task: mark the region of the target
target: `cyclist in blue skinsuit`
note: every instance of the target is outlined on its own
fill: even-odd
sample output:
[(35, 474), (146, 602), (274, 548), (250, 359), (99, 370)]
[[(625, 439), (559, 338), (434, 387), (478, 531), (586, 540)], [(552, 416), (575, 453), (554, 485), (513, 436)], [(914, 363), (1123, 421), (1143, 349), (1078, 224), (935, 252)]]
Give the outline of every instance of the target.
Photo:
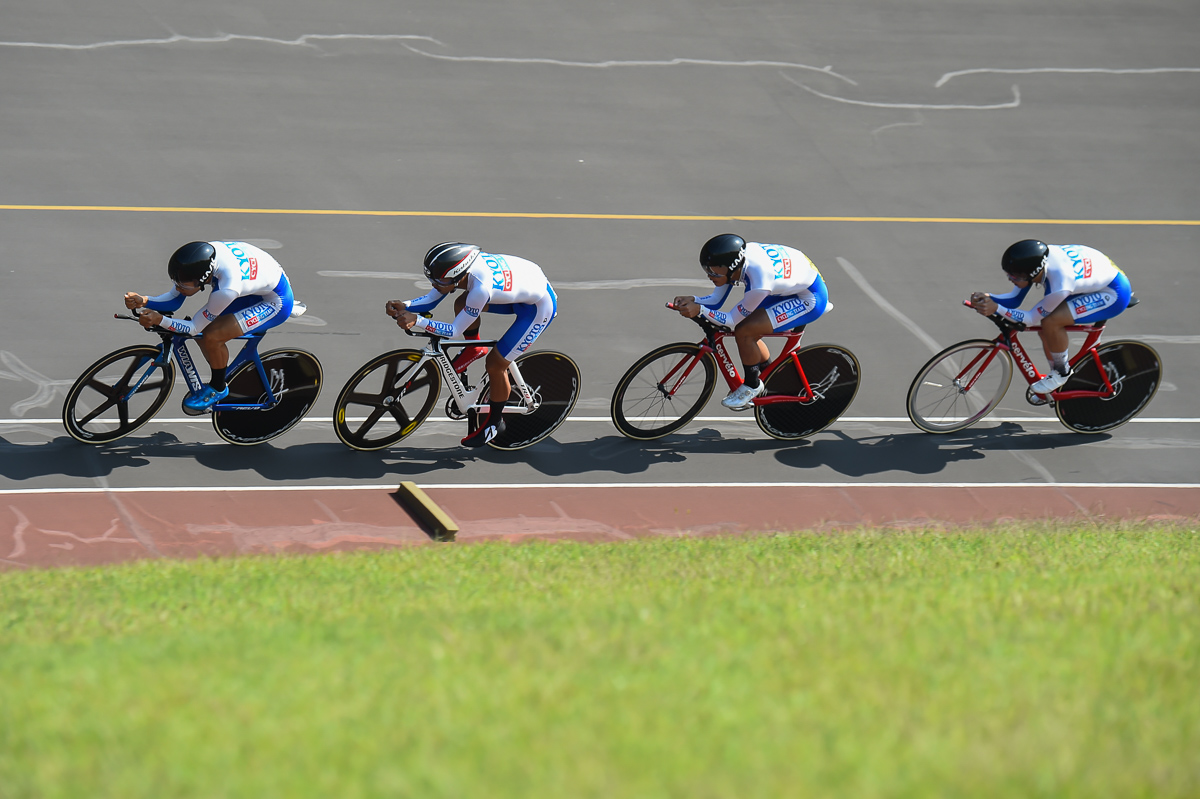
[[(287, 276), (277, 261), (263, 250), (245, 242), (231, 241), (193, 241), (179, 248), (168, 261), (168, 275), (175, 284), (170, 291), (152, 298), (128, 291), (124, 298), (125, 306), (130, 309), (148, 308), (138, 318), (146, 329), (158, 325), (175, 332), (199, 336), (196, 340), (212, 369), (212, 380), (196, 394), (187, 396), (182, 404), (189, 412), (202, 413), (227, 396), (226, 373), (229, 362), (228, 341), (250, 332), (265, 331), (304, 311), (304, 304), (295, 302)], [(186, 298), (201, 292), (207, 285), (214, 289), (207, 303), (190, 321), (163, 317), (161, 312), (178, 310)]]
[[(467, 447), (482, 446), (504, 431), (503, 409), (512, 390), (506, 369), (514, 358), (527, 350), (557, 315), (557, 297), (540, 267), (535, 263), (515, 256), (485, 253), (476, 245), (445, 241), (430, 249), (424, 260), (424, 270), (434, 287), (426, 296), (404, 302), (394, 300), (387, 302), (385, 310), (402, 329), (426, 330), (445, 337), (479, 338), (480, 314), (484, 312), (515, 315), (516, 319), (487, 356), (485, 364), (489, 380), (489, 414), (474, 433), (460, 442)], [(448, 295), (460, 289), (467, 290), (455, 300), (455, 320), (451, 323), (434, 321), (418, 315), (433, 309)], [(454, 359), (456, 369), (479, 357), (487, 348), (469, 347)]]
[[(691, 318), (701, 315), (719, 325), (733, 330), (743, 365), (744, 382), (721, 401), (724, 407), (737, 411), (750, 409), (754, 399), (766, 391), (759, 373), (769, 359), (768, 349), (761, 339), (766, 334), (792, 330), (818, 319), (832, 307), (823, 278), (811, 260), (802, 251), (782, 245), (747, 242), (735, 234), (722, 234), (707, 241), (700, 252), (700, 263), (716, 289), (706, 297), (678, 296), (672, 304), (683, 316)], [(738, 281), (745, 284), (745, 294), (734, 310), (725, 313), (718, 310)]]
[[(999, 310), (1005, 318), (1028, 325), (1041, 325), (1040, 335), (1051, 372), (1031, 387), (1035, 393), (1047, 394), (1060, 388), (1069, 377), (1067, 325), (1087, 324), (1115, 317), (1127, 308), (1132, 294), (1130, 282), (1121, 269), (1107, 256), (1095, 249), (1078, 245), (1048, 245), (1038, 240), (1024, 240), (1011, 245), (1002, 256), (1002, 268), (1016, 288), (1004, 294), (972, 293), (972, 307), (982, 315), (989, 315)], [(1034, 284), (1043, 284), (1045, 297), (1029, 311), (1017, 310)]]

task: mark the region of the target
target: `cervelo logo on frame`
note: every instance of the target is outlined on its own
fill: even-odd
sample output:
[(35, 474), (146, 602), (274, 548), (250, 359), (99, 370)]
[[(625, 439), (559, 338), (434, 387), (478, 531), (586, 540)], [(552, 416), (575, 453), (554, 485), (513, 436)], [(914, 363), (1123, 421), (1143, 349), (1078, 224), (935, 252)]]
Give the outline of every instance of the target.
[(1032, 380), (1037, 380), (1040, 376), (1036, 369), (1017, 340), (1013, 339), (1011, 343), (1011, 348), (1023, 372)]

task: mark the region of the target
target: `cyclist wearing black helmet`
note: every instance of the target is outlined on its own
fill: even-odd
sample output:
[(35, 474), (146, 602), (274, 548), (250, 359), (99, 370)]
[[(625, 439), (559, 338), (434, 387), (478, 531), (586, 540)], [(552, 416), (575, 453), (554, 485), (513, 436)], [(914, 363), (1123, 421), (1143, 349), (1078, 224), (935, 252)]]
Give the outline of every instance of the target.
[[(189, 395), (182, 404), (191, 413), (202, 413), (227, 396), (226, 371), (229, 361), (228, 341), (250, 332), (264, 331), (280, 324), (292, 315), (303, 313), (304, 304), (295, 302), (286, 274), (274, 258), (259, 248), (245, 242), (193, 241), (179, 248), (169, 259), (168, 274), (175, 285), (168, 292), (152, 298), (129, 291), (123, 300), (128, 309), (147, 308), (138, 318), (146, 329), (158, 325), (175, 332), (198, 336), (196, 340), (212, 369), (212, 381), (196, 394)], [(190, 320), (164, 318), (161, 312), (178, 310), (186, 298), (202, 292), (207, 285), (213, 289), (206, 305)]]
[[(1002, 254), (1002, 268), (1016, 288), (1007, 293), (994, 295), (978, 292), (971, 294), (972, 306), (980, 314), (989, 315), (999, 310), (1002, 316), (1015, 322), (1041, 326), (1040, 335), (1051, 372), (1031, 387), (1035, 393), (1046, 394), (1055, 391), (1065, 383), (1069, 374), (1067, 325), (1097, 322), (1115, 317), (1128, 306), (1132, 292), (1129, 281), (1121, 269), (1107, 256), (1095, 249), (1079, 245), (1049, 245), (1039, 240), (1028, 239), (1014, 243)], [(1029, 311), (1017, 310), (1034, 284), (1043, 284), (1045, 297)]]
[[(706, 297), (676, 296), (673, 305), (682, 315), (691, 318), (701, 314), (714, 323), (733, 329), (743, 366), (744, 382), (722, 400), (722, 405), (733, 410), (746, 410), (752, 407), (753, 400), (766, 390), (759, 373), (770, 357), (767, 347), (760, 338), (765, 334), (792, 330), (814, 321), (832, 308), (823, 278), (811, 260), (802, 251), (782, 245), (748, 242), (735, 234), (723, 234), (710, 239), (703, 247), (698, 260), (716, 289)], [(737, 282), (745, 283), (745, 293), (740, 303), (730, 312), (718, 311)]]
[[(507, 368), (515, 357), (527, 350), (557, 315), (557, 297), (540, 267), (535, 263), (515, 256), (484, 253), (478, 246), (459, 242), (443, 242), (430, 249), (424, 258), (424, 272), (434, 286), (425, 296), (405, 302), (393, 300), (386, 302), (385, 311), (404, 329), (426, 330), (444, 337), (478, 338), (482, 312), (513, 315), (517, 318), (490, 352), (484, 347), (467, 347), (452, 361), (457, 370), (487, 352), (485, 365), (489, 380), (489, 416), (461, 443), (470, 447), (482, 446), (504, 431), (503, 409), (509, 397), (511, 388)], [(445, 297), (459, 289), (466, 289), (454, 302), (455, 318), (452, 323), (439, 322), (419, 316), (436, 307)]]

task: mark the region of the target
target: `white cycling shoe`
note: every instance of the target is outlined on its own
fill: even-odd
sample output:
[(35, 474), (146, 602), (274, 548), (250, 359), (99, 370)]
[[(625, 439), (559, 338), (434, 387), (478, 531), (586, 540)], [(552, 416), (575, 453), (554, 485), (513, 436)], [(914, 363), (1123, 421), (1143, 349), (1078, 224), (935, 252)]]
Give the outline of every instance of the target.
[(744, 383), (725, 397), (721, 402), (725, 408), (736, 411), (743, 411), (753, 407), (752, 400), (766, 393), (765, 382), (760, 381), (757, 387), (752, 388)]
[(1032, 385), (1031, 390), (1035, 393), (1045, 395), (1057, 390), (1068, 380), (1069, 376), (1053, 370), (1047, 376), (1036, 382)]

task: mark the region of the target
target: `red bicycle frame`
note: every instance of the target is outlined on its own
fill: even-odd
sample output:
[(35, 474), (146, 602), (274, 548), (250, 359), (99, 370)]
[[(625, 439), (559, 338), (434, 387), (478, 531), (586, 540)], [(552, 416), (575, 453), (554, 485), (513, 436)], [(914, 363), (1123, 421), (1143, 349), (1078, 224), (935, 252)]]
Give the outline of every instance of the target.
[[(982, 364), (965, 387), (968, 391), (1001, 349), (1008, 351), (1018, 366), (1021, 374), (1030, 386), (1045, 377), (1037, 368), (1025, 349), (1020, 343), (1015, 329), (1002, 331), (994, 340), (994, 347), (980, 353), (958, 374), (957, 379), (961, 379), (983, 359)], [(1087, 336), (1076, 355), (1068, 361), (1072, 370), (1080, 363), (1089, 357), (1094, 361), (1106, 390), (1087, 390), (1055, 391), (1046, 396), (1056, 401), (1083, 398), (1103, 398), (1113, 396), (1115, 391), (1102, 364), (1095, 346), (1102, 334), (1105, 323), (1101, 322), (1094, 325), (1071, 325), (1064, 328), (1067, 332), (1086, 332)], [(1030, 332), (1040, 331), (1040, 325), (1023, 328)]]
[[(698, 357), (681, 360), (662, 380), (663, 387), (669, 386), (668, 393), (673, 395), (688, 377), (704, 355), (711, 352), (719, 366), (721, 372), (731, 391), (739, 387), (742, 379), (724, 341), (734, 333), (713, 327), (706, 331), (710, 334), (697, 345), (700, 351)], [(785, 360), (792, 359), (804, 388), (800, 396), (767, 395), (753, 399), (754, 406), (784, 402), (812, 402), (815, 398), (799, 360), (799, 344), (804, 330), (765, 334), (764, 337), (786, 337), (781, 353), (767, 365), (760, 375), (764, 382)]]

